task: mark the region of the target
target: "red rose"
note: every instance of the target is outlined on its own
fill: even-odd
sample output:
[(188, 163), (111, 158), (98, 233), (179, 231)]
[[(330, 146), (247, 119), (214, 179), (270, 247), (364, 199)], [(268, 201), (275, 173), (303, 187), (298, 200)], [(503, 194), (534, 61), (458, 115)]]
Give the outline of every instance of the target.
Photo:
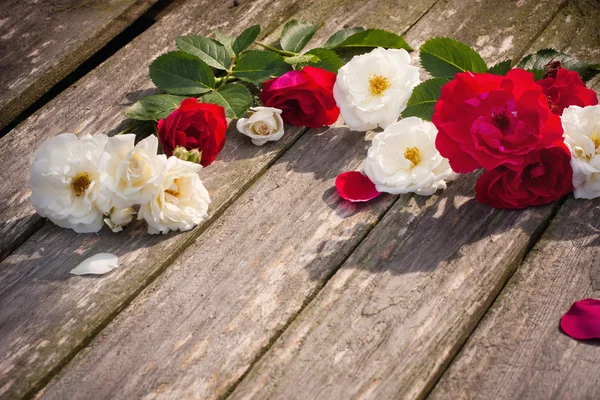
[(225, 140), (227, 125), (224, 108), (218, 105), (207, 103), (200, 103), (194, 98), (183, 99), (178, 109), (174, 110), (166, 119), (158, 120), (158, 134), (159, 140), (167, 155), (171, 156), (175, 147), (182, 146), (189, 150), (198, 149), (202, 154), (201, 165), (206, 167), (212, 163), (225, 144)]
[(543, 89), (552, 112), (558, 115), (562, 115), (564, 109), (572, 105), (583, 107), (598, 104), (597, 96), (595, 92), (587, 87), (577, 72), (561, 68), (556, 71), (555, 77), (548, 77), (537, 82)]
[(312, 128), (332, 125), (338, 118), (340, 111), (333, 97), (333, 88), (336, 78), (336, 74), (316, 67), (306, 66), (300, 71), (290, 71), (279, 77), (265, 82), (261, 94), (261, 99), (265, 106), (281, 109), (284, 122), (296, 126), (306, 126)]
[(476, 199), (484, 204), (499, 208), (518, 209), (530, 206), (545, 204), (553, 201), (572, 191), (573, 191), (572, 178), (573, 173), (570, 163), (571, 156), (569, 149), (560, 140), (550, 147), (534, 151), (528, 164), (519, 171), (512, 170), (502, 166), (484, 173), (476, 183)]
[(449, 159), (452, 169), (457, 172), (468, 173), (480, 167), (490, 170), (502, 165), (512, 169), (521, 169), (528, 161), (528, 154), (533, 150), (546, 147), (562, 137), (563, 132), (560, 117), (551, 113), (541, 87), (535, 83), (532, 73), (519, 69), (513, 69), (504, 77), (490, 74), (458, 73), (453, 80), (442, 87), (441, 96), (436, 105), (432, 120), (439, 132), (436, 139), (436, 146), (441, 155)]

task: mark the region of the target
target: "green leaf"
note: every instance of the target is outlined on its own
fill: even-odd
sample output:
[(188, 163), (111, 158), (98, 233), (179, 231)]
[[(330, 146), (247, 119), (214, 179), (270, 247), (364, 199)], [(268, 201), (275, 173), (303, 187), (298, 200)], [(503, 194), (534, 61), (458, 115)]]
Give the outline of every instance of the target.
[(312, 64), (313, 66), (327, 70), (331, 72), (337, 73), (339, 69), (344, 65), (341, 59), (334, 51), (326, 49), (320, 48), (309, 50), (306, 54), (314, 55), (318, 57), (319, 61)]
[(254, 43), (258, 36), (260, 32), (260, 25), (255, 25), (248, 28), (241, 33), (235, 40), (232, 45), (232, 49), (236, 55), (245, 50)]
[(281, 48), (286, 51), (297, 53), (301, 51), (307, 44), (319, 28), (319, 26), (300, 22), (295, 20), (291, 20), (285, 24), (280, 41)]
[(207, 103), (218, 104), (224, 108), (228, 118), (240, 118), (245, 114), (252, 104), (252, 97), (248, 89), (244, 86), (240, 84), (226, 84), (217, 91), (208, 93), (202, 97), (202, 100)]
[(216, 38), (216, 41), (220, 43), (227, 49), (231, 56), (235, 55), (234, 51), (233, 51), (232, 47), (234, 40), (233, 38), (217, 31), (214, 34)]
[(208, 65), (198, 58), (183, 52), (170, 52), (162, 55), (152, 62), (150, 66), (150, 76), (155, 85), (159, 88), (171, 94), (180, 95), (194, 95), (206, 93), (214, 87), (214, 76), (212, 70)]
[(402, 113), (402, 117), (414, 116), (426, 120), (431, 121), (434, 111), (435, 105), (440, 96), (441, 91), (441, 87), (450, 80), (447, 78), (434, 78), (421, 83), (415, 87), (410, 98), (406, 109)]
[(284, 61), (283, 57), (275, 53), (256, 50), (251, 50), (243, 53), (236, 63), (233, 69), (233, 75), (238, 78), (244, 81), (255, 84), (261, 83), (273, 77), (279, 76), (290, 70), (291, 66)]
[(351, 27), (337, 32), (332, 35), (327, 41), (324, 46), (325, 48), (330, 49), (334, 48), (348, 38), (356, 33), (365, 31), (365, 28), (359, 27)]
[(413, 50), (408, 44), (403, 37), (394, 33), (378, 29), (368, 29), (366, 30), (360, 31), (349, 36), (345, 39), (333, 47), (337, 49), (352, 48), (372, 48), (379, 47), (397, 49), (404, 49), (411, 52)]
[(420, 48), (420, 54), (421, 64), (433, 77), (446, 77), (453, 78), (456, 73), (468, 71), (475, 72), (487, 72), (487, 67), (484, 61), (478, 53), (467, 45), (454, 39), (442, 37), (427, 40)]
[(161, 94), (159, 95), (154, 95), (148, 96), (140, 100), (127, 110), (125, 116), (132, 119), (146, 121), (164, 119), (174, 110), (179, 107), (179, 104), (187, 97), (181, 96), (177, 96), (165, 94)]
[(532, 72), (536, 75), (536, 80), (542, 78), (544, 67), (547, 64), (552, 61), (561, 61), (562, 67), (567, 69), (577, 71), (583, 80), (583, 81), (587, 81), (591, 79), (600, 72), (600, 64), (591, 64), (583, 62), (572, 56), (555, 50), (546, 48), (527, 56), (522, 59), (517, 66)]
[(506, 60), (496, 64), (488, 70), (489, 73), (503, 76), (507, 74), (510, 71), (511, 67), (512, 60)]
[(229, 67), (231, 59), (230, 55), (226, 48), (223, 45), (208, 38), (200, 36), (180, 36), (176, 38), (176, 44), (179, 50), (197, 57), (213, 68), (225, 70)]
[(290, 57), (284, 57), (284, 61), (287, 63), (291, 65), (295, 65), (303, 63), (305, 64), (308, 63), (316, 63), (320, 61), (320, 59), (318, 56), (310, 54), (307, 53), (307, 54)]

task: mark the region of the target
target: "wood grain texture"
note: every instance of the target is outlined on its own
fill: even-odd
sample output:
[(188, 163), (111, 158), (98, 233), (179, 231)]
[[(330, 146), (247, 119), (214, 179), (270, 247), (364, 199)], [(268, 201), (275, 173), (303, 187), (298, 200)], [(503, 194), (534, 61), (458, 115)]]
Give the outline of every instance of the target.
[(0, 3), (0, 130), (47, 91), (128, 26), (158, 0), (73, 0), (39, 1), (7, 0)]
[[(425, 396), (478, 322), (531, 244), (535, 242), (558, 205), (554, 204), (522, 211), (497, 210), (477, 203), (472, 197), (476, 175), (461, 177), (441, 195), (425, 199), (399, 200), (316, 297), (237, 386), (229, 398), (235, 399), (376, 398), (421, 398)], [(501, 55), (510, 58), (524, 51), (543, 27), (550, 22), (562, 5), (519, 2), (520, 6), (537, 10), (538, 21), (529, 20), (521, 22), (533, 31), (528, 38), (519, 22), (511, 18), (510, 11), (523, 13), (523, 9), (506, 7), (504, 2), (463, 3), (463, 13), (445, 4), (445, 10), (451, 10), (468, 27), (457, 34), (458, 38), (484, 46), (505, 42), (506, 35), (490, 36), (485, 44), (476, 39), (480, 28), (506, 21), (515, 34), (512, 48)], [(406, 35), (410, 43), (422, 24), (427, 30), (439, 20), (435, 13), (438, 4)]]
[[(585, 298), (600, 298), (600, 200), (576, 200), (570, 196), (550, 226), (512, 278), (432, 392), (431, 399), (595, 399), (600, 398), (600, 380), (596, 369), (600, 361), (600, 349), (595, 342), (578, 342), (561, 333), (559, 320), (573, 302)], [(554, 47), (593, 62), (600, 61), (600, 33), (597, 28), (597, 22), (600, 18), (600, 5), (595, 1), (572, 1), (557, 17), (535, 44), (533, 48)], [(600, 89), (600, 84), (596, 83), (595, 90)]]
[[(389, 197), (373, 203), (356, 214), (337, 198), (333, 188), (333, 181), (338, 172), (358, 165), (365, 153), (362, 135), (338, 127), (319, 135), (306, 134), (247, 192), (179, 257), (171, 268), (148, 288), (124, 311), (40, 393), (40, 398), (80, 397), (85, 393), (96, 393), (105, 398), (218, 398), (224, 396), (319, 289), (387, 208)], [(462, 236), (455, 239), (465, 245), (467, 255), (473, 247), (476, 251), (469, 262), (488, 257), (498, 263), (516, 263), (526, 247), (515, 245), (531, 236), (550, 213), (552, 206), (524, 214), (501, 212), (473, 204), (472, 193), (464, 194), (465, 188), (474, 185), (469, 178), (454, 186), (449, 196), (424, 201), (402, 196), (396, 209), (406, 217), (402, 220), (394, 219), (386, 234), (373, 239), (382, 247), (395, 246), (398, 228), (417, 232), (410, 240), (410, 248), (421, 242), (429, 243), (435, 229), (446, 234), (458, 223)], [(328, 366), (315, 366), (315, 375), (331, 377), (338, 391), (350, 385), (331, 372)], [(481, 229), (475, 232), (463, 228), (474, 220), (497, 227), (500, 231)], [(480, 291), (464, 294), (485, 298), (490, 288), (482, 284)], [(299, 396), (328, 398), (329, 393), (308, 393), (294, 392)], [(335, 333), (335, 338), (347, 329), (348, 320), (344, 318)], [(487, 238), (490, 230), (503, 241), (490, 244)], [(351, 291), (344, 300), (354, 307), (351, 298), (360, 296), (360, 292)], [(433, 256), (439, 262), (452, 254), (436, 252)], [(376, 276), (377, 265), (373, 265), (363, 273)], [(499, 280), (506, 279), (509, 269), (497, 270), (504, 275)], [(483, 278), (492, 280), (498, 276), (491, 273)], [(531, 41), (531, 37), (524, 37), (522, 47)], [(427, 224), (428, 220), (438, 221), (438, 226)], [(323, 389), (316, 378), (315, 390)], [(550, 8), (546, 17), (550, 20), (553, 14)], [(441, 35), (447, 27), (439, 24)], [(431, 251), (430, 246), (424, 246), (421, 251)], [(454, 248), (456, 258), (463, 253)], [(290, 384), (289, 391), (296, 390), (295, 384)], [(474, 7), (489, 8), (489, 3)], [(399, 254), (408, 252), (404, 246)], [(400, 204), (411, 203), (406, 209)], [(312, 378), (304, 383), (313, 385)]]
[[(218, 398), (226, 394), (272, 339), (318, 290), (395, 199), (389, 195), (367, 206), (354, 206), (341, 201), (333, 187), (334, 178), (342, 171), (358, 167), (367, 152), (363, 134), (336, 127), (323, 133), (313, 130), (303, 136), (298, 143), (222, 216), (154, 283), (121, 315), (105, 329), (94, 343), (67, 366), (38, 397), (45, 398), (78, 398), (87, 393), (96, 393), (105, 398), (169, 397), (174, 398)], [(310, 20), (322, 16), (326, 2), (317, 2), (293, 17)], [(378, 2), (353, 7), (355, 23), (376, 10)], [(317, 39), (329, 36), (330, 32), (324, 28)], [(422, 12), (426, 11), (432, 3), (422, 2)], [(403, 18), (396, 20), (404, 26), (410, 25)], [(404, 17), (412, 19), (412, 14), (407, 12)]]
[[(201, 233), (202, 227), (186, 233), (161, 236), (147, 236), (145, 224), (139, 222), (118, 235), (106, 230), (97, 235), (80, 235), (47, 223), (0, 264), (0, 397), (20, 397), (39, 386), (71, 357), (129, 301)], [(0, 143), (33, 150), (35, 142), (60, 132), (58, 122), (80, 124), (77, 133), (92, 133), (106, 131), (115, 126), (130, 103), (127, 96), (139, 97), (148, 91), (147, 65), (157, 55), (174, 45), (174, 36), (185, 32), (173, 21), (185, 21), (187, 32), (209, 33), (216, 27), (225, 32), (238, 33), (259, 16), (269, 32), (269, 24), (280, 25), (295, 9), (293, 2), (260, 0), (243, 4), (233, 9), (224, 4), (216, 6), (206, 1), (188, 2), (170, 14), (71, 89), (34, 115), (20, 130), (30, 127), (29, 136), (11, 135)], [(303, 133), (304, 129), (288, 127), (285, 137), (271, 146), (255, 147), (232, 127), (228, 134), (228, 142), (216, 162), (202, 171), (201, 176), (211, 194), (210, 222), (227, 207)], [(85, 258), (101, 252), (112, 252), (119, 256), (122, 268), (109, 276), (97, 278), (69, 276), (68, 272)], [(20, 180), (26, 182), (23, 171), (15, 171), (15, 181), (2, 183), (24, 193), (27, 201), (27, 189), (12, 187)]]
[(118, 132), (126, 111), (134, 102), (147, 95), (156, 92), (148, 76), (148, 66), (158, 55), (175, 48), (175, 36), (203, 32), (207, 34), (216, 29), (237, 33), (257, 18), (264, 20), (263, 27), (267, 33), (279, 25), (286, 15), (291, 15), (299, 8), (295, 0), (282, 0), (271, 2), (269, 7), (262, 1), (241, 1), (237, 7), (230, 7), (230, 3), (220, 2), (215, 6), (208, 0), (192, 0), (182, 4), (137, 38), (96, 69), (87, 75), (37, 112), (0, 140), (0, 205), (0, 261), (41, 226), (42, 221), (31, 206), (28, 184), (29, 167), (35, 150), (43, 140), (64, 132), (83, 134)]

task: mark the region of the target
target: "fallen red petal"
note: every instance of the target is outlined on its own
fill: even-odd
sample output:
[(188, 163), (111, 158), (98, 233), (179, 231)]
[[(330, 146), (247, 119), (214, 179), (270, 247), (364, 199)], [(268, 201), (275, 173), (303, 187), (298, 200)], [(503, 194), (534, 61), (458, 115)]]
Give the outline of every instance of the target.
[(352, 202), (366, 202), (380, 195), (381, 193), (377, 191), (373, 182), (369, 178), (358, 171), (351, 171), (340, 174), (336, 179), (336, 188), (341, 197)]
[(569, 310), (561, 319), (561, 329), (569, 336), (577, 340), (595, 339), (600, 338), (600, 300), (592, 299), (584, 299), (574, 303)]

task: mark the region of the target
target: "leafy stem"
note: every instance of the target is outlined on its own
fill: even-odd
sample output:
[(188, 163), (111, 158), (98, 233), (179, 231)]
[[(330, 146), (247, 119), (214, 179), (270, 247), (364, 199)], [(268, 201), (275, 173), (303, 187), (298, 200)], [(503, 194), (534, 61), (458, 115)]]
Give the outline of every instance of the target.
[(291, 57), (300, 55), (297, 53), (287, 51), (280, 49), (278, 49), (272, 46), (257, 41), (254, 43), (268, 50), (275, 52), (284, 56), (291, 56)]
[(228, 71), (228, 75), (223, 77), (217, 78), (215, 78), (215, 83), (216, 89), (218, 89), (228, 82), (238, 80), (238, 79), (230, 74), (232, 73)]

